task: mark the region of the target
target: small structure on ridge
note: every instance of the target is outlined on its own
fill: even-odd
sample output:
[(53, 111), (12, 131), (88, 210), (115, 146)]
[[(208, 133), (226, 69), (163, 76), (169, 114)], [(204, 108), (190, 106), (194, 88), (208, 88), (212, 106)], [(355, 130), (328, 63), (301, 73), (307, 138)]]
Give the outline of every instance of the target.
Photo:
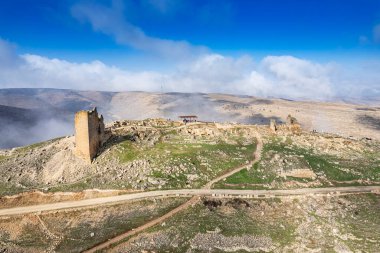
[(180, 120), (181, 118), (185, 124), (189, 122), (197, 122), (197, 118), (199, 118), (195, 115), (186, 115), (182, 116), (179, 116)]

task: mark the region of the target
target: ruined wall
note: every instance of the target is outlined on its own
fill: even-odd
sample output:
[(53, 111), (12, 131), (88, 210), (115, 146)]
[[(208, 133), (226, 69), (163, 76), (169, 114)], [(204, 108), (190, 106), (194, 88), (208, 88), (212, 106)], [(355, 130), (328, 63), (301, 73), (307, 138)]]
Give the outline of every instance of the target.
[(100, 148), (105, 141), (105, 128), (102, 115), (98, 115), (96, 108), (91, 111), (80, 111), (76, 113), (75, 118), (75, 136), (76, 148), (75, 152), (77, 156), (81, 158), (90, 163), (97, 154)]
[(278, 126), (275, 119), (271, 119), (269, 125), (270, 130), (274, 133), (278, 131), (286, 131), (299, 132), (302, 130), (300, 125), (295, 117), (293, 117), (289, 114), (286, 120), (286, 124), (279, 124)]
[(277, 130), (277, 124), (275, 119), (271, 119), (270, 122), (270, 129), (274, 132), (278, 131)]

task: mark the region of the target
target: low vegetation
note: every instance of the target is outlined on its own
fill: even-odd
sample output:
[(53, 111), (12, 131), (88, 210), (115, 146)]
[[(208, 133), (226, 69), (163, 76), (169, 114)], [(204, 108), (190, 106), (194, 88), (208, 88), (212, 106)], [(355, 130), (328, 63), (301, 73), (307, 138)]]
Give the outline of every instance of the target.
[(159, 252), (230, 252), (232, 248), (237, 252), (257, 251), (266, 252), (293, 252), (300, 249), (305, 251), (314, 250), (320, 252), (335, 252), (343, 249), (355, 252), (359, 250), (367, 252), (376, 252), (380, 245), (380, 217), (377, 215), (379, 211), (380, 196), (373, 194), (363, 194), (361, 195), (349, 195), (337, 197), (317, 197), (282, 199), (252, 200), (232, 199), (203, 199), (195, 206), (144, 232), (133, 238), (129, 238), (127, 244), (123, 243), (114, 246), (114, 252), (139, 252), (143, 250)]
[(128, 141), (122, 144), (128, 152), (121, 152), (121, 161), (129, 161), (136, 159), (149, 160), (151, 165), (154, 169), (151, 174), (151, 177), (166, 181), (164, 188), (200, 187), (201, 186), (224, 171), (245, 163), (251, 159), (255, 148), (255, 144), (250, 144), (246, 145), (240, 144), (229, 144), (224, 142), (220, 142), (215, 144), (162, 142), (158, 143), (152, 147), (143, 149), (135, 147)]
[(352, 152), (349, 146), (343, 149), (333, 152), (328, 152), (322, 151), (316, 147), (307, 147), (296, 142), (290, 137), (285, 138), (270, 138), (264, 146), (261, 161), (248, 170), (244, 170), (229, 177), (226, 180), (215, 185), (215, 188), (225, 188), (266, 189), (264, 188), (276, 189), (298, 187), (322, 187), (337, 186), (360, 185), (380, 185), (380, 149), (375, 145), (366, 146), (364, 150)]
[(187, 200), (186, 199), (145, 200), (105, 207), (101, 207), (83, 210), (68, 211), (62, 212), (37, 215), (30, 215), (22, 217), (11, 217), (0, 220), (0, 236), (2, 244), (2, 248), (11, 252), (42, 252), (48, 249), (55, 252), (80, 252), (121, 233), (130, 230), (143, 224), (150, 220), (160, 216)]

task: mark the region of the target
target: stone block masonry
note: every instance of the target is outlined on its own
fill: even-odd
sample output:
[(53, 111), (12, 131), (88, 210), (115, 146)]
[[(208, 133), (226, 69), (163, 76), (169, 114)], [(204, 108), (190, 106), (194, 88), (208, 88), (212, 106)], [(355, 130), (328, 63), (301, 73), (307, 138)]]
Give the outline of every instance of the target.
[(277, 130), (277, 126), (276, 121), (275, 119), (270, 119), (270, 129), (274, 132), (278, 131)]
[(89, 163), (95, 158), (99, 151), (99, 150), (106, 140), (105, 128), (103, 118), (103, 116), (98, 114), (97, 110), (95, 107), (93, 110), (89, 111), (84, 110), (80, 111), (75, 114), (75, 145), (76, 143), (75, 152), (76, 155), (84, 160)]

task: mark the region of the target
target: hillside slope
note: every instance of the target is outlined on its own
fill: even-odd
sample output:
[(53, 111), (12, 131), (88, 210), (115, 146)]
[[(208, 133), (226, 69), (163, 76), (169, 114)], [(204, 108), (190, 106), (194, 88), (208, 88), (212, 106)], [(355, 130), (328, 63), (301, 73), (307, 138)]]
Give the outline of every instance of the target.
[[(37, 120), (38, 129), (50, 130), (54, 127), (54, 131), (50, 134), (49, 138), (73, 134), (72, 126), (74, 113), (79, 110), (88, 109), (97, 106), (99, 111), (104, 115), (106, 121), (126, 119), (140, 119), (161, 117), (175, 119), (182, 114), (197, 114), (200, 120), (224, 122), (228, 121), (253, 124), (268, 124), (269, 120), (285, 121), (288, 113), (295, 117), (307, 131), (315, 130), (360, 138), (366, 137), (380, 140), (380, 107), (345, 103), (341, 102), (337, 103), (298, 101), (293, 101), (281, 99), (263, 99), (250, 96), (243, 96), (219, 94), (185, 93), (162, 93), (134, 92), (110, 92), (43, 89), (0, 89), (0, 105), (29, 110), (38, 110), (41, 118)], [(13, 112), (8, 112), (2, 118), (1, 127), (8, 130), (13, 129), (12, 142), (0, 141), (0, 148), (24, 145), (32, 143), (23, 133), (22, 129), (30, 128), (31, 122), (28, 117), (21, 121), (21, 125), (15, 125), (11, 119)], [(29, 136), (33, 136), (33, 141), (40, 141), (48, 139), (45, 134), (34, 129), (29, 130)], [(53, 124), (49, 121), (58, 121), (58, 124)], [(2, 131), (2, 135), (6, 137), (6, 132)]]

